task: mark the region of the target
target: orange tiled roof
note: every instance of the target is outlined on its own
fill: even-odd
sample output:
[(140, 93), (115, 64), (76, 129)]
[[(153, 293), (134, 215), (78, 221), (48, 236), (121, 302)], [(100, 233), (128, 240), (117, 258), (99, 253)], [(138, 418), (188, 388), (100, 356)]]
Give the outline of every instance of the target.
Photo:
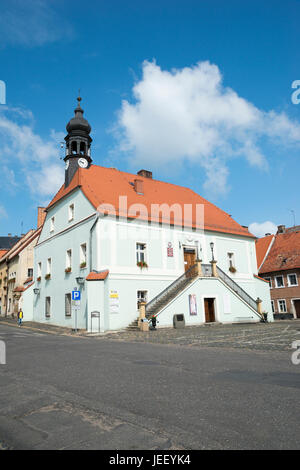
[(296, 232), (281, 233), (276, 235), (274, 242), (270, 250), (266, 259), (260, 269), (259, 274), (291, 269), (300, 268), (300, 231)]
[(0, 250), (0, 260), (1, 258), (1, 257), (7, 253), (9, 251), (7, 250)]
[(109, 270), (106, 270), (99, 273), (94, 272), (90, 272), (86, 278), (86, 280), (91, 281), (101, 280), (105, 280), (107, 277), (109, 273)]
[[(151, 204), (167, 204), (171, 206), (174, 204), (179, 204), (183, 210), (185, 204), (191, 204), (193, 208), (193, 213), (192, 220), (185, 222), (185, 226), (196, 227), (196, 204), (204, 204), (204, 228), (208, 230), (233, 234), (255, 238), (248, 230), (240, 225), (230, 217), (231, 216), (188, 188), (120, 171), (119, 170), (92, 165), (89, 169), (78, 169), (69, 186), (66, 188), (62, 186), (49, 205), (48, 209), (65, 196), (79, 186), (87, 198), (96, 209), (102, 204), (109, 204), (116, 208), (116, 215), (128, 215), (119, 208), (119, 196), (127, 196), (127, 207), (137, 203), (143, 204), (147, 208), (147, 213), (139, 215), (141, 219), (159, 222), (165, 222), (161, 217), (156, 220), (153, 216), (150, 220), (151, 208)], [(144, 188), (143, 194), (138, 194), (134, 188), (134, 179), (142, 180)], [(171, 222), (176, 225), (177, 219), (173, 218), (171, 212)]]
[(263, 237), (256, 240), (256, 249), (257, 265), (258, 270), (264, 259), (272, 241), (274, 237), (274, 235), (269, 235), (264, 237)]

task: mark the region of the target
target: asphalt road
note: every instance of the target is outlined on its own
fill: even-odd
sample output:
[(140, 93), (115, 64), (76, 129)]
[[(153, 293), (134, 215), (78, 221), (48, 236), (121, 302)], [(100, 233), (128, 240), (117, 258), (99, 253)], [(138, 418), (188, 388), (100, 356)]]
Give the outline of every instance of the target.
[(291, 351), (262, 351), (221, 347), (191, 347), (187, 345), (144, 343), (61, 336), (0, 325), (0, 339), (5, 341), (7, 349), (7, 364), (0, 367), (0, 448), (17, 449), (206, 449), (299, 449), (300, 424), (299, 415), (300, 368), (291, 362)]

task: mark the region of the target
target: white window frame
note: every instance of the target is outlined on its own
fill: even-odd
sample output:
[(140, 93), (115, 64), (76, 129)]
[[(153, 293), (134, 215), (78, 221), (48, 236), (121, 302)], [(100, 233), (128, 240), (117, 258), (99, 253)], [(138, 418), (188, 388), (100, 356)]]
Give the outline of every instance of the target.
[(87, 243), (82, 243), (80, 246), (80, 266), (82, 263), (86, 263), (87, 265)]
[(42, 275), (42, 263), (40, 262), (38, 262), (37, 271), (37, 277), (41, 277)]
[[(297, 287), (298, 285), (298, 278), (296, 273), (290, 273), (288, 274), (287, 275), (288, 287)], [(291, 284), (290, 281), (290, 276), (295, 276), (296, 278), (296, 284)]]
[[(71, 293), (66, 293), (65, 296), (65, 317), (67, 318), (71, 318), (72, 316), (72, 298)], [(67, 299), (68, 297), (70, 301), (69, 305), (69, 309), (70, 309), (68, 313), (67, 310)]]
[(55, 218), (56, 217), (52, 217), (50, 220), (50, 233), (53, 233), (54, 232)]
[(274, 314), (275, 312), (275, 305), (274, 300), (271, 300), (272, 313)]
[(69, 205), (68, 212), (68, 220), (69, 222), (74, 220), (75, 214), (75, 207), (74, 203), (73, 203)]
[[(278, 299), (277, 302), (278, 308), (278, 312), (281, 313), (287, 313), (287, 309), (286, 300), (284, 299)], [(284, 302), (285, 306), (285, 311), (282, 311), (280, 307), (280, 302)]]
[[(279, 276), (275, 276), (275, 287), (278, 288), (283, 288), (285, 287), (284, 282), (284, 276), (282, 275), (277, 275)], [(278, 286), (277, 280), (278, 278), (282, 278), (283, 284), (282, 286)]]
[(72, 268), (72, 249), (68, 249), (66, 252), (66, 269), (71, 268)]
[(50, 274), (51, 275), (52, 260), (53, 259), (49, 258), (47, 260), (47, 270), (46, 274)]
[(227, 253), (227, 258), (228, 264), (228, 268), (232, 268), (230, 267), (236, 268), (235, 257), (235, 253), (232, 251), (228, 252)]
[[(136, 244), (136, 263), (143, 261), (147, 263), (147, 244), (145, 242), (141, 242), (137, 241)], [(144, 249), (142, 250), (138, 249), (138, 245), (144, 245)], [(141, 257), (141, 253), (142, 254), (144, 255), (144, 259), (142, 261)]]

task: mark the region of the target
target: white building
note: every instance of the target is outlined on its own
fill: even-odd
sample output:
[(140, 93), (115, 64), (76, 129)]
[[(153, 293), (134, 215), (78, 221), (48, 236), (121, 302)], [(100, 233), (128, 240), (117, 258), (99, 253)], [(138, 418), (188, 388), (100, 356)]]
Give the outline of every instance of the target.
[[(268, 283), (257, 277), (255, 238), (246, 228), (241, 226), (227, 214), (188, 188), (154, 180), (151, 172), (142, 170), (136, 175), (98, 166), (92, 164), (90, 126), (84, 118), (79, 99), (74, 118), (67, 124), (65, 182), (48, 207), (46, 218), (35, 251), (33, 313), (28, 312), (27, 319), (75, 328), (77, 321), (77, 327), (89, 330), (98, 328), (98, 319), (92, 312), (100, 312), (100, 331), (121, 329), (128, 326), (139, 317), (138, 305), (141, 300), (145, 300), (147, 316), (158, 315), (159, 326), (172, 326), (174, 314), (183, 314), (187, 325), (216, 321), (223, 322), (257, 322), (262, 318), (258, 311), (266, 311), (272, 321)], [(71, 293), (75, 288), (81, 291), (81, 302), (76, 311), (72, 308)], [(263, 302), (256, 302), (259, 297)]]

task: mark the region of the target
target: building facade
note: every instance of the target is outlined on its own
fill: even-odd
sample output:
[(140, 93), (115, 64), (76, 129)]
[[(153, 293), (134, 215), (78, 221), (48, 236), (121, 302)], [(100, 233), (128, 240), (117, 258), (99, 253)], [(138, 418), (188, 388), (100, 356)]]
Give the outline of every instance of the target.
[(259, 275), (269, 282), (270, 289), (272, 310), (275, 319), (294, 318), (300, 318), (300, 226), (286, 228), (282, 225), (278, 227), (278, 231), (276, 235), (268, 235), (256, 241)]
[[(151, 171), (141, 170), (136, 175), (92, 164), (91, 151), (90, 125), (84, 118), (79, 99), (74, 118), (67, 125), (65, 168), (65, 182), (46, 209), (46, 217), (35, 250), (33, 311), (32, 319), (73, 328), (77, 327), (91, 331), (98, 328), (102, 331), (121, 329), (135, 323), (139, 314), (139, 306), (145, 303), (147, 316), (154, 315), (159, 317), (160, 326), (172, 326), (174, 314), (184, 314), (186, 324), (198, 324), (210, 321), (231, 322), (260, 322), (262, 309), (272, 318), (268, 284), (257, 276), (255, 237), (223, 211), (189, 189), (153, 179)], [(80, 292), (80, 302), (71, 299), (74, 291)]]

